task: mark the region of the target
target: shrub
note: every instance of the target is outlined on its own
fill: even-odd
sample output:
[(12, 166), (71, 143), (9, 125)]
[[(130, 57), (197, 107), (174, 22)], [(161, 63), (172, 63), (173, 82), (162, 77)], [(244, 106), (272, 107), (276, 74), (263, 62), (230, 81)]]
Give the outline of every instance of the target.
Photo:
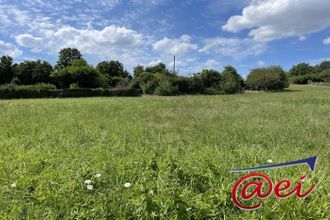
[(330, 69), (327, 69), (323, 71), (320, 73), (320, 78), (321, 78), (323, 82), (330, 83)]
[(57, 98), (80, 97), (100, 97), (105, 96), (103, 97), (118, 96), (141, 96), (141, 90), (133, 89), (101, 89), (103, 88), (97, 89), (67, 89), (53, 90), (54, 86), (49, 85), (48, 89), (45, 87), (41, 86), (37, 88), (33, 88), (32, 86), (21, 86), (9, 85), (5, 85), (0, 87), (0, 99), (29, 98)]
[(277, 66), (273, 66), (273, 67), (253, 69), (248, 76), (246, 81), (246, 85), (248, 89), (255, 90), (281, 90), (288, 87), (289, 86), (288, 79), (288, 78), (285, 72), (282, 68)]
[(161, 80), (159, 84), (159, 85), (155, 91), (156, 96), (157, 95), (164, 96), (170, 96), (177, 95), (178, 93), (178, 86), (173, 85), (169, 80)]
[(143, 73), (139, 79), (138, 78), (140, 87), (141, 88), (144, 94), (154, 94), (154, 93), (156, 89), (159, 85), (159, 82), (160, 80), (155, 74), (151, 73)]
[(171, 81), (173, 81), (173, 86), (174, 84), (177, 88), (178, 89), (177, 93), (180, 94), (187, 94), (191, 93), (191, 80), (187, 77), (173, 77), (175, 78)]
[(209, 88), (218, 88), (218, 86), (222, 79), (221, 75), (218, 71), (210, 69), (211, 70), (204, 70), (200, 73), (197, 74), (198, 78), (199, 76), (201, 80), (204, 86), (204, 87)]
[(56, 88), (56, 86), (52, 84), (42, 83), (37, 83), (39, 84), (31, 85), (25, 85), (7, 84), (1, 85), (0, 88), (2, 90), (8, 89), (9, 90), (55, 90)]

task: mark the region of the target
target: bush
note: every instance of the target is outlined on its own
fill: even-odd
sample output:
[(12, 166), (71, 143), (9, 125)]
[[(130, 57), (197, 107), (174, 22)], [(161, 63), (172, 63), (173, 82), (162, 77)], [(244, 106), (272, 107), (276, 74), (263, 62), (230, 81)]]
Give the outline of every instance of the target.
[(138, 78), (140, 87), (142, 90), (144, 94), (154, 94), (154, 93), (156, 89), (159, 85), (159, 83), (160, 79), (155, 75), (157, 74), (149, 73), (144, 73), (141, 75), (142, 76)]
[(25, 85), (7, 84), (1, 85), (0, 88), (2, 90), (8, 89), (9, 90), (55, 90), (56, 88), (56, 86), (52, 84), (44, 83), (37, 83), (39, 84), (31, 85)]
[(164, 96), (170, 96), (177, 95), (178, 93), (178, 86), (174, 86), (169, 80), (161, 80), (159, 85), (155, 91), (156, 96), (157, 95)]
[(322, 82), (329, 83), (330, 83), (330, 69), (327, 69), (325, 70), (320, 73), (320, 77), (322, 80)]
[(133, 89), (84, 89), (63, 89), (57, 90), (54, 85), (44, 84), (45, 85), (24, 86), (10, 85), (6, 85), (0, 86), (0, 99), (7, 99), (30, 98), (56, 98), (79, 97), (102, 97), (102, 96), (106, 97), (117, 96), (141, 96), (141, 90)]
[(262, 68), (253, 69), (248, 76), (246, 81), (246, 85), (248, 89), (253, 90), (275, 90), (273, 91), (279, 90), (283, 90), (283, 89), (288, 87), (289, 85), (287, 74), (285, 72), (281, 67), (275, 66), (274, 67)]
[(325, 82), (329, 82), (330, 74), (330, 69), (328, 70), (324, 70), (323, 72), (319, 73), (303, 75), (304, 76), (291, 77), (290, 80), (292, 83), (297, 84), (303, 84), (314, 83)]

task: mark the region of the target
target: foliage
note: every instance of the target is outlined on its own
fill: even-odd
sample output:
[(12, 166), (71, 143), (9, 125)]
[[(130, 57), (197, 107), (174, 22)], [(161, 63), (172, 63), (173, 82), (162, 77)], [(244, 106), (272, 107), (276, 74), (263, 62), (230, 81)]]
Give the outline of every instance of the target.
[(57, 70), (65, 68), (71, 65), (72, 65), (73, 61), (76, 60), (83, 60), (83, 57), (79, 50), (75, 48), (64, 48), (59, 51), (59, 58), (55, 67)]
[(152, 73), (148, 73), (146, 72), (141, 75), (138, 80), (139, 80), (139, 83), (140, 87), (144, 94), (154, 94), (154, 93), (156, 89), (159, 85), (160, 78), (156, 76), (156, 75)]
[(156, 74), (157, 73), (168, 73), (169, 71), (167, 69), (165, 64), (164, 63), (160, 63), (154, 66), (148, 67), (145, 68), (145, 72), (150, 73)]
[(290, 81), (295, 84), (299, 84), (318, 83), (325, 83), (329, 82), (329, 77), (327, 76), (330, 69), (330, 61), (324, 61), (314, 67), (314, 73), (308, 74), (303, 75), (293, 76), (290, 77)]
[(14, 77), (14, 74), (13, 61), (12, 57), (8, 56), (2, 56), (0, 59), (0, 84), (10, 83)]
[(127, 78), (129, 77), (129, 73), (125, 70), (123, 64), (118, 61), (103, 61), (99, 63), (96, 68), (101, 74), (105, 75), (109, 78), (114, 77), (118, 77)]
[(320, 73), (326, 70), (330, 69), (330, 61), (324, 61), (320, 63), (321, 64), (316, 65), (315, 70), (315, 72)]
[(51, 65), (47, 62), (38, 60), (39, 61), (26, 61), (19, 64), (15, 66), (15, 74), (17, 78), (17, 82), (20, 84), (25, 85), (30, 85), (40, 83), (47, 83), (51, 82), (50, 76), (53, 69)]
[(159, 86), (156, 88), (155, 93), (156, 95), (165, 96), (172, 96), (178, 94), (178, 86), (173, 85), (173, 84), (170, 80), (164, 79), (160, 81)]
[(200, 73), (197, 74), (197, 78), (198, 76), (201, 80), (203, 85), (207, 88), (217, 88), (219, 85), (222, 79), (221, 73), (215, 70), (210, 69), (210, 70), (205, 69)]
[(62, 88), (69, 88), (71, 84), (75, 83), (81, 88), (95, 88), (102, 87), (102, 85), (101, 81), (102, 77), (100, 73), (97, 71), (91, 66), (87, 65), (87, 63), (83, 60), (73, 60), (72, 65), (59, 70), (56, 70), (51, 76), (59, 87)]
[(298, 64), (294, 66), (290, 69), (289, 74), (291, 76), (300, 76), (314, 73), (315, 69), (310, 65), (306, 63), (301, 63), (299, 64)]
[(135, 67), (134, 68), (134, 78), (139, 78), (144, 71), (144, 67), (140, 65), (139, 65)]
[(8, 84), (0, 85), (0, 89), (3, 90), (7, 89), (10, 90), (55, 90), (56, 88), (56, 86), (52, 84), (46, 83), (37, 83), (39, 84), (29, 85), (22, 85)]
[(226, 94), (230, 94), (239, 93), (243, 90), (244, 86), (244, 81), (242, 77), (238, 74), (236, 69), (234, 67), (230, 66), (226, 66), (223, 72), (222, 73), (222, 81), (220, 86), (222, 91)]
[(287, 74), (285, 72), (281, 67), (277, 66), (271, 66), (273, 67), (261, 68), (257, 68), (252, 70), (248, 76), (246, 82), (247, 88), (253, 90), (264, 90), (266, 91), (271, 90), (269, 91), (276, 90), (281, 90), (288, 87), (289, 85)]
[[(241, 94), (233, 96), (195, 96), (122, 98), (45, 99), (39, 100), (1, 100), (0, 122), (0, 216), (4, 219), (205, 219), (328, 219), (330, 167), (329, 155), (330, 91), (328, 87), (314, 86), (292, 86), (288, 92), (280, 93)], [(231, 200), (231, 193), (235, 182), (245, 174), (229, 173), (233, 169), (267, 165), (270, 158), (275, 164), (307, 158), (313, 155), (319, 155), (315, 173), (310, 172), (306, 166), (289, 167), (284, 169), (274, 169), (265, 172), (276, 182), (286, 178), (298, 184), (300, 175), (308, 175), (302, 189), (308, 189), (313, 183), (317, 185), (313, 193), (303, 201), (293, 196), (286, 199), (278, 199), (272, 196), (264, 200), (262, 208), (256, 211), (242, 211), (236, 208)], [(93, 190), (88, 190), (84, 182), (91, 179)], [(132, 183), (130, 188), (123, 187), (126, 182)], [(15, 182), (17, 187), (10, 187)]]
[(0, 86), (0, 99), (4, 99), (35, 98), (57, 98), (80, 97), (100, 97), (123, 96), (141, 96), (141, 90), (131, 89), (127, 89), (123, 88), (119, 89), (90, 89), (78, 88), (76, 84), (71, 84), (69, 89), (56, 89), (55, 85), (47, 84), (43, 84), (29, 85), (19, 86), (11, 84), (8, 84)]

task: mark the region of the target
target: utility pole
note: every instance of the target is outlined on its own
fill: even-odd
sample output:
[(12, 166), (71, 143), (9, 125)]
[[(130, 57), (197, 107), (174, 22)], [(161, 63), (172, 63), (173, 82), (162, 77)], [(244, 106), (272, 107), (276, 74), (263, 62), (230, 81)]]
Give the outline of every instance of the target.
[(173, 73), (176, 73), (176, 56), (174, 54), (174, 62)]

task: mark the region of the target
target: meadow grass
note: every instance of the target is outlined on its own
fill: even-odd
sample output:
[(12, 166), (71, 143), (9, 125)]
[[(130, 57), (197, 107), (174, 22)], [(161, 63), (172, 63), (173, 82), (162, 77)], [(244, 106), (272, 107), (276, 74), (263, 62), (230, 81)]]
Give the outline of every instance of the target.
[[(231, 219), (325, 219), (329, 217), (329, 193), (330, 109), (330, 88), (318, 86), (292, 86), (287, 91), (278, 93), (246, 93), (241, 95), (160, 97), (114, 98), (52, 99), (28, 100), (0, 100), (0, 218), (56, 219), (60, 218), (89, 219), (165, 218), (178, 219), (196, 218)], [(306, 158), (315, 155), (319, 156), (315, 174), (311, 173), (307, 166), (291, 167), (263, 172), (277, 181), (285, 178), (296, 181), (304, 174), (309, 175), (306, 188), (313, 183), (317, 184), (315, 191), (308, 197), (302, 200), (292, 197), (280, 200), (273, 196), (263, 202), (263, 207), (256, 211), (248, 212), (240, 210), (234, 206), (231, 200), (232, 185), (244, 174), (229, 173), (232, 169), (263, 165), (270, 159), (276, 164)], [(86, 180), (92, 180), (93, 191), (86, 188)], [(131, 183), (131, 187), (125, 187), (124, 183)]]

